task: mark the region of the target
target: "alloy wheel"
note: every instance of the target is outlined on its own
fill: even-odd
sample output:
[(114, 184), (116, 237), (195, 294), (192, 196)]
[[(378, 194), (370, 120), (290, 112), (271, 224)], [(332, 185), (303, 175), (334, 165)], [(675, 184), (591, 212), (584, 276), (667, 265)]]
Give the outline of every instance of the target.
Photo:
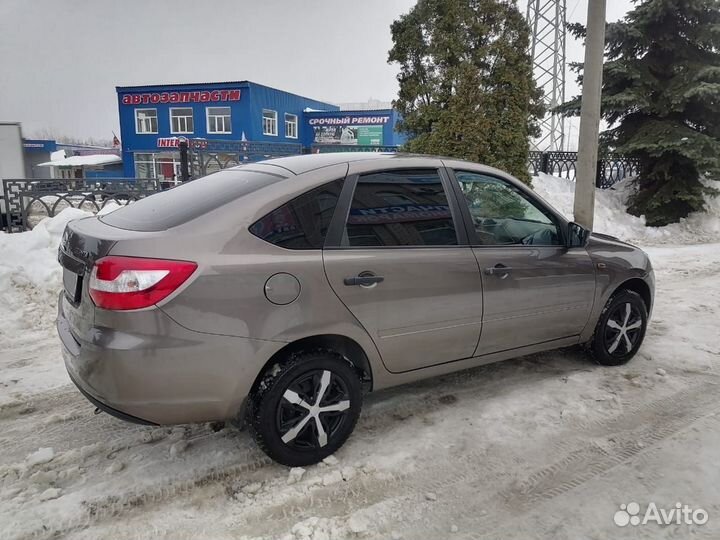
[(292, 382), (284, 392), (277, 409), (276, 426), (283, 443), (295, 449), (310, 451), (325, 447), (335, 434), (339, 432), (348, 415), (350, 408), (349, 392), (346, 383), (341, 377), (329, 370), (313, 370), (304, 374)]
[(630, 353), (638, 342), (642, 327), (642, 316), (637, 307), (628, 302), (616, 306), (609, 316), (605, 325), (604, 336), (604, 341), (607, 352), (612, 356), (619, 357)]

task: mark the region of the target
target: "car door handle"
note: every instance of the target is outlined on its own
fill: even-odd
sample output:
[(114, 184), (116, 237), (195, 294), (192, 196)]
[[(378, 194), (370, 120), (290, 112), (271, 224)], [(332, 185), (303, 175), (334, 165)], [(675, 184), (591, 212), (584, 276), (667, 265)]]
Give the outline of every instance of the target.
[(484, 274), (495, 276), (501, 279), (505, 279), (513, 269), (504, 265), (501, 262), (493, 267), (484, 268)]
[(384, 277), (380, 276), (372, 275), (357, 275), (359, 276), (349, 277), (344, 279), (344, 284), (347, 286), (370, 286), (384, 281)]

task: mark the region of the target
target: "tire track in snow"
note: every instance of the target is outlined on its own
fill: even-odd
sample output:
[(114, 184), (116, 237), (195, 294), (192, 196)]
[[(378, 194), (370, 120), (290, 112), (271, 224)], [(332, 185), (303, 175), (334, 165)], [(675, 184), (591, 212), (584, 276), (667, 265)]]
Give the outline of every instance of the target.
[[(468, 514), (478, 516), (473, 522), (473, 529), (486, 532), (468, 532), (457, 537), (475, 540), (512, 536), (515, 526), (508, 527), (507, 523), (512, 522), (542, 504), (579, 487), (583, 484), (623, 464), (700, 420), (707, 420), (720, 423), (720, 403), (717, 398), (718, 384), (706, 382), (692, 388), (684, 389), (667, 397), (634, 408), (607, 420), (588, 423), (586, 432), (582, 434), (585, 438), (613, 437), (616, 441), (610, 450), (593, 442), (568, 453), (548, 467), (544, 467), (529, 475), (521, 482), (510, 485), (493, 495), (476, 502), (471, 498), (465, 499), (469, 504), (461, 509), (440, 505), (426, 513), (430, 523), (436, 522), (437, 526), (423, 527), (422, 532), (433, 533), (439, 537), (448, 532), (451, 522), (466, 520)], [(441, 482), (438, 491), (447, 490), (448, 486)], [(481, 480), (476, 474), (472, 480)], [(491, 508), (492, 512), (482, 511)]]
[[(388, 500), (404, 500), (407, 506), (426, 505), (422, 513), (423, 523), (420, 529), (403, 532), (405, 538), (443, 538), (447, 536), (453, 515), (460, 519), (468, 513), (479, 515), (477, 528), (495, 531), (506, 523), (508, 510), (514, 514), (527, 512), (543, 502), (567, 492), (631, 459), (639, 453), (682, 430), (689, 424), (720, 409), (720, 405), (712, 394), (718, 390), (718, 384), (706, 383), (695, 388), (682, 390), (646, 405), (637, 406), (609, 419), (588, 423), (586, 433), (562, 432), (553, 436), (562, 439), (574, 439), (555, 444), (556, 448), (565, 448), (564, 456), (548, 467), (542, 468), (526, 476), (524, 482), (508, 482), (508, 461), (492, 459), (483, 451), (464, 453), (453, 460), (445, 460), (406, 474), (398, 474), (378, 482), (366, 477), (360, 482), (350, 482), (290, 501), (288, 510), (285, 500), (281, 505), (267, 510), (247, 521), (249, 526), (272, 522), (277, 527), (282, 521), (286, 530), (299, 520), (329, 512), (335, 516), (350, 513), (362, 506), (367, 507)], [(506, 486), (475, 504), (472, 494), (490, 480), (502, 483)], [(589, 439), (611, 435), (617, 439), (611, 452)], [(457, 505), (457, 489), (466, 489), (469, 495), (462, 500), (471, 505)], [(483, 509), (495, 506), (501, 501), (504, 512), (482, 513)], [(436, 494), (438, 502), (431, 505), (422, 498), (428, 492)], [(656, 422), (647, 425), (647, 416), (658, 418)], [(441, 448), (427, 448), (427, 454), (432, 455)], [(467, 538), (486, 538), (482, 535), (472, 535)], [(444, 499), (452, 501), (449, 505), (441, 503)], [(640, 433), (634, 430), (645, 425)], [(696, 399), (701, 394), (705, 399)], [(493, 531), (490, 537), (497, 538)]]
[[(427, 470), (429, 476), (414, 474), (393, 475), (388, 481), (367, 477), (313, 492), (311, 505), (299, 498), (293, 509), (270, 507), (257, 518), (287, 521), (303, 516), (310, 508), (350, 512), (359, 502), (366, 505), (396, 497), (407, 497), (407, 493), (422, 493), (426, 491), (442, 491), (457, 485), (467, 485), (485, 478), (507, 479), (507, 461), (489, 460), (486, 451), (465, 453), (446, 463), (434, 463)], [(215, 482), (227, 482), (246, 474), (264, 469), (273, 463), (263, 455), (252, 451), (250, 438), (246, 438), (244, 446), (249, 460), (190, 471), (191, 475), (185, 478), (162, 479), (158, 485), (87, 501), (83, 512), (61, 523), (53, 522), (50, 528), (39, 527), (33, 535), (43, 537), (66, 533), (104, 519), (115, 518), (135, 507), (159, 503)], [(525, 359), (452, 375), (441, 386), (422, 383), (414, 387), (420, 394), (411, 394), (397, 406), (380, 401), (372, 405), (358, 428), (357, 437), (380, 431), (390, 430), (400, 421), (411, 416), (418, 416), (437, 411), (444, 406), (439, 398), (450, 392), (461, 399), (468, 395), (477, 400), (478, 394), (487, 390), (480, 399), (489, 399), (508, 390), (507, 386), (500, 388), (494, 384), (496, 378), (502, 378), (505, 369), (513, 369), (508, 364), (529, 362)], [(559, 494), (584, 482), (588, 464), (601, 463), (607, 458), (602, 448), (594, 444), (578, 450), (565, 440), (566, 433), (555, 447), (567, 454), (555, 467), (541, 470), (525, 482), (526, 499), (537, 493)], [(604, 419), (583, 423), (579, 429), (597, 437), (617, 429), (620, 425), (632, 427), (627, 419), (650, 410), (656, 415), (678, 401), (691, 402), (687, 397), (698, 389), (692, 389), (679, 394), (621, 414), (619, 419)], [(570, 371), (534, 364), (539, 370), (523, 374), (519, 384), (527, 384), (527, 376), (536, 379), (552, 378)], [(108, 419), (122, 428), (115, 444), (122, 450), (149, 442), (144, 440), (128, 442), (127, 423)], [(592, 465), (592, 475), (604, 471), (603, 465)], [(197, 440), (213, 437), (213, 433), (197, 433)], [(389, 392), (391, 403), (393, 393), (403, 395), (407, 388)], [(158, 428), (131, 427), (141, 433)], [(278, 468), (275, 479), (285, 475), (285, 469)], [(429, 456), (444, 449), (428, 448)], [(573, 438), (578, 426), (573, 424), (569, 437)], [(621, 455), (635, 455), (631, 448)], [(550, 485), (559, 492), (551, 492)], [(569, 476), (560, 478), (561, 472)]]
[[(718, 384), (708, 382), (629, 409), (615, 417), (588, 423), (584, 432), (563, 430), (552, 437), (565, 440), (554, 447), (566, 449), (553, 464), (525, 475), (523, 481), (511, 480), (507, 461), (490, 457), (483, 450), (460, 454), (456, 459), (437, 461), (425, 469), (420, 462), (416, 471), (379, 478), (361, 474), (354, 480), (316, 489), (308, 493), (269, 501), (269, 505), (257, 504), (249, 509), (252, 515), (245, 516), (243, 522), (249, 528), (273, 528), (272, 534), (285, 532), (301, 519), (326, 514), (334, 516), (352, 513), (359, 508), (389, 501), (411, 507), (423, 504), (423, 524), (419, 530), (404, 531), (404, 538), (429, 537), (446, 537), (451, 523), (465, 520), (468, 514), (477, 516), (473, 523), (473, 529), (494, 531), (487, 536), (480, 533), (457, 537), (478, 538), (497, 537), (496, 531), (503, 528), (510, 518), (515, 519), (545, 503), (624, 463), (702, 418), (710, 417), (720, 422), (720, 415), (713, 416), (720, 407), (715, 395)], [(500, 489), (478, 501), (476, 495), (490, 481), (502, 485)], [(611, 449), (599, 445), (593, 440), (599, 437), (612, 437), (616, 441)], [(423, 493), (435, 492), (438, 501), (431, 503), (423, 500)], [(467, 492), (463, 505), (457, 505), (457, 492)], [(439, 449), (427, 447), (427, 455), (434, 455)], [(230, 480), (233, 475), (221, 475), (220, 479)], [(492, 513), (482, 510), (496, 508)], [(195, 487), (205, 483), (197, 482)]]
[[(0, 415), (0, 464), (18, 461), (38, 448), (50, 446), (61, 452), (97, 441), (121, 444), (124, 440), (136, 438), (162, 428), (136, 425), (119, 420), (104, 413), (93, 415), (94, 407), (71, 385), (59, 389), (40, 393), (18, 405), (15, 409), (22, 407), (29, 412), (3, 419)], [(360, 429), (367, 433), (405, 419), (430, 413), (452, 404), (439, 401), (444, 395), (469, 396), (473, 398), (490, 399), (512, 388), (513, 380), (507, 375), (515, 372), (518, 382), (529, 375), (534, 381), (549, 379), (574, 371), (584, 371), (585, 367), (572, 368), (573, 361), (565, 358), (566, 354), (560, 352), (559, 367), (541, 363), (544, 357), (535, 356), (493, 364), (447, 375), (433, 381), (424, 381), (369, 395), (368, 406), (362, 413)], [(508, 385), (499, 388), (493, 381), (504, 379)], [(518, 376), (516, 372), (519, 365), (528, 370)], [(38, 420), (38, 415), (46, 415), (45, 420)], [(44, 427), (37, 431), (38, 421)], [(209, 437), (214, 435), (207, 429)]]
[[(507, 372), (516, 372), (519, 364), (523, 372), (517, 377), (516, 384), (525, 384), (529, 376), (535, 381), (556, 378), (559, 374), (587, 370), (583, 366), (572, 368), (573, 362), (560, 353), (560, 367), (541, 363), (545, 356), (539, 355), (481, 367), (445, 376), (441, 381), (424, 381), (373, 395), (372, 403), (356, 428), (356, 437), (392, 430), (397, 423), (411, 417), (417, 417), (452, 406), (455, 400), (445, 402), (439, 398), (451, 393), (459, 400), (467, 396), (478, 401), (478, 393), (482, 393), (482, 400), (490, 399), (507, 391), (512, 385), (512, 380), (507, 381)], [(157, 486), (86, 501), (84, 512), (59, 523), (55, 521), (39, 526), (31, 536), (41, 538), (63, 533), (87, 526), (88, 521), (117, 517), (127, 510), (150, 503), (158, 503), (214, 482), (226, 481), (274, 464), (256, 449), (247, 436), (236, 453), (245, 452), (251, 460), (191, 471), (191, 476), (184, 478), (161, 479)], [(28, 432), (21, 444), (31, 451), (40, 446), (67, 445), (68, 439), (80, 441), (80, 446), (89, 444), (92, 440), (103, 441), (106, 454), (114, 454), (121, 450), (130, 450), (155, 441), (152, 435), (167, 428), (136, 426), (105, 415), (91, 416), (89, 420), (84, 417), (61, 423), (42, 433)], [(79, 394), (72, 408), (91, 406)], [(204, 436), (201, 432), (196, 437), (196, 443), (215, 436), (208, 428)], [(498, 379), (506, 380), (505, 388), (493, 383)], [(79, 446), (73, 445), (68, 452), (72, 452)], [(73, 464), (63, 461), (63, 468)], [(90, 473), (103, 473), (101, 468)], [(393, 401), (393, 396), (399, 397), (399, 402)]]

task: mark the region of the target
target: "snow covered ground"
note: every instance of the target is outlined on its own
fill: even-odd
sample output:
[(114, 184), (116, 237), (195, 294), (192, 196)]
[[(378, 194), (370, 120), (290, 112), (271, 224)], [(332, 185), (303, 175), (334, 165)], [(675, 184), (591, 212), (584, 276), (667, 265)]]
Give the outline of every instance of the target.
[[(0, 538), (230, 538), (345, 539), (533, 538), (566, 539), (720, 537), (720, 472), (717, 467), (720, 427), (720, 201), (708, 201), (711, 212), (692, 216), (680, 224), (654, 230), (624, 211), (625, 188), (598, 193), (597, 230), (642, 244), (652, 258), (657, 280), (656, 304), (645, 342), (635, 359), (624, 367), (596, 367), (577, 349), (528, 356), (370, 395), (354, 435), (336, 455), (318, 466), (291, 470), (273, 463), (254, 446), (247, 432), (204, 425), (155, 428), (127, 424), (103, 414), (92, 415), (93, 407), (69, 384), (52, 327), (60, 275), (54, 255), (65, 221), (77, 215), (67, 211), (27, 233), (0, 236), (0, 439)], [(634, 502), (671, 510), (677, 502), (705, 510), (710, 520), (704, 525), (615, 525), (612, 518), (622, 505)], [(536, 178), (535, 189), (560, 210), (571, 215), (572, 183), (551, 177)]]

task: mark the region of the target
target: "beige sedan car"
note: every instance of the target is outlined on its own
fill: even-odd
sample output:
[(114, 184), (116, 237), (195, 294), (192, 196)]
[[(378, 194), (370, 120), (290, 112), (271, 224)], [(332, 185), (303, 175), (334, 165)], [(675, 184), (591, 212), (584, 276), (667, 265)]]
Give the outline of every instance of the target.
[(583, 343), (599, 364), (614, 365), (628, 361), (640, 347), (652, 305), (655, 278), (648, 257), (640, 249), (569, 222), (522, 183), (500, 171), (473, 163), (436, 157), (366, 153), (340, 153), (281, 158), (225, 170), (157, 194), (109, 214), (69, 223), (58, 254), (65, 273), (57, 323), (68, 373), (83, 394), (101, 410), (130, 421), (161, 424), (244, 419), (262, 449), (280, 463), (295, 466), (315, 463), (337, 450), (350, 435), (359, 417), (363, 393), (539, 351)]

